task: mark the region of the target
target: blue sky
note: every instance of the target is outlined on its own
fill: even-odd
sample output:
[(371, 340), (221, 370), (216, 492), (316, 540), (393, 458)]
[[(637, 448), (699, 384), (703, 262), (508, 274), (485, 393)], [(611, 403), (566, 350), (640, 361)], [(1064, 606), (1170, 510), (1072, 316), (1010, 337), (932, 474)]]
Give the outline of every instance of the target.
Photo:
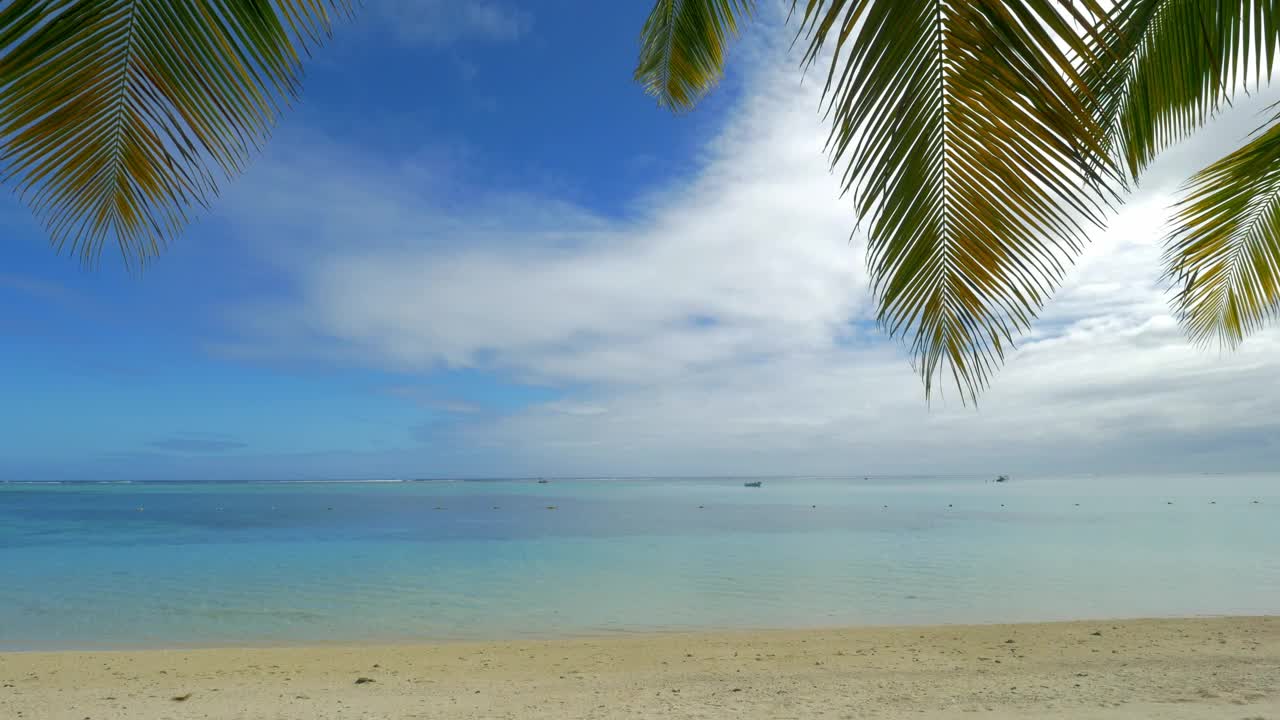
[(1276, 333), (1266, 332), (1230, 358), (1188, 347), (1169, 318), (1158, 274), (1159, 228), (1176, 182), (1252, 127), (1248, 106), (1169, 156), (1086, 256), (977, 411), (944, 399), (929, 406), (901, 348), (874, 331), (854, 218), (825, 167), (816, 84), (802, 81), (778, 18), (768, 15), (735, 51), (731, 77), (698, 111), (675, 118), (657, 109), (630, 80), (646, 3), (412, 1), (371, 4), (310, 63), (304, 95), (246, 175), (228, 184), (219, 202), (145, 272), (131, 274), (109, 253), (94, 271), (51, 251), (40, 229), (13, 195), (0, 204), (8, 232), (0, 268), (0, 479), (176, 479), (778, 472), (821, 473), (1268, 468), (1277, 456)]

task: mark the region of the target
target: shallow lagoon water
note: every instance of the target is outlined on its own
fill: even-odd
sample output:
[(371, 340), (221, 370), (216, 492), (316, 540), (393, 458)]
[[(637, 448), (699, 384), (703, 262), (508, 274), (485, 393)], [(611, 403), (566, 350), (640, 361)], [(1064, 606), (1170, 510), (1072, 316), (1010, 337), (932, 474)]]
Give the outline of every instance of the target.
[(1280, 613), (1280, 475), (1201, 476), (1016, 478), (1005, 485), (974, 477), (860, 478), (764, 478), (761, 489), (744, 488), (742, 478), (586, 479), (378, 483), (0, 484), (0, 650), (496, 639), (680, 630), (886, 624), (1001, 622), (1082, 618)]

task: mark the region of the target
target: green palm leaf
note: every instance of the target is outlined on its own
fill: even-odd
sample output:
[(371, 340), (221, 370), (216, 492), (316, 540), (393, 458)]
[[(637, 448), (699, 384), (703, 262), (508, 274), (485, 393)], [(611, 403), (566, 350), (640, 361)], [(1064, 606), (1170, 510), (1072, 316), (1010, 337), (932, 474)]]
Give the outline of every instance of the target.
[[(949, 371), (965, 398), (976, 399), (1018, 333), (1025, 331), (1087, 239), (1084, 225), (1101, 225), (1110, 196), (1100, 171), (1106, 166), (1103, 133), (1081, 91), (1072, 50), (1086, 52), (1066, 3), (992, 0), (970, 2), (811, 0), (805, 16), (806, 27), (832, 27), (836, 46), (826, 86), (834, 129), (829, 140), (834, 164), (845, 164), (844, 183), (868, 223), (869, 261), (874, 288), (881, 300), (879, 322), (893, 335), (908, 338), (928, 394), (937, 376)], [(808, 57), (816, 58), (830, 36), (814, 31)]]
[(88, 263), (97, 260), (106, 241), (113, 237), (126, 261), (146, 262), (182, 229), (193, 206), (205, 206), (218, 191), (217, 176), (237, 174), (270, 130), (282, 106), (297, 93), (301, 53), (328, 34), (333, 14), (351, 11), (347, 0), (15, 0), (0, 8), (0, 161), (5, 181), (14, 183), (50, 233), (55, 247), (79, 253)]
[(1280, 312), (1280, 125), (1274, 125), (1251, 142), (1196, 174), (1189, 183), (1189, 196), (1177, 205), (1176, 225), (1168, 240), (1165, 260), (1167, 272), (1181, 287), (1174, 303), (1185, 328), (1193, 339), (1204, 344), (1215, 340), (1222, 346), (1233, 347)]
[(723, 71), (728, 41), (737, 34), (739, 20), (750, 16), (754, 8), (754, 0), (658, 0), (642, 31), (642, 47), (635, 77), (663, 106), (678, 110), (689, 109), (718, 83)]
[(1112, 32), (1112, 56), (1102, 64), (1098, 91), (1108, 106), (1115, 154), (1124, 161), (1135, 179), (1160, 150), (1190, 134), (1226, 105), (1234, 92), (1269, 79), (1280, 39), (1280, 2), (1265, 0), (1129, 0), (1114, 3), (1107, 25)]
[[(880, 301), (879, 322), (890, 334), (908, 341), (928, 394), (940, 376), (950, 375), (966, 400), (977, 398), (1019, 333), (1026, 330), (1086, 240), (1085, 227), (1101, 224), (1113, 196), (1103, 113), (1078, 72), (1103, 43), (1094, 28), (1106, 14), (1096, 2), (1063, 0), (973, 0), (961, 3), (938, 0), (797, 0), (802, 34), (809, 37), (806, 64), (831, 56), (824, 94), (832, 128), (828, 143), (833, 165), (842, 167), (842, 181), (868, 231), (870, 276)], [(675, 54), (707, 59), (691, 74), (676, 66), (654, 67), (649, 56), (642, 53), (643, 78), (676, 76), (702, 90), (723, 59), (723, 35), (703, 37), (693, 30), (675, 36)], [(681, 11), (704, 16), (713, 14), (711, 0), (684, 0)], [(659, 41), (646, 30), (645, 49)]]
[[(1109, 20), (1112, 55), (1121, 61), (1095, 66), (1103, 68), (1090, 80), (1102, 100), (1103, 122), (1108, 125), (1113, 151), (1135, 179), (1161, 150), (1193, 132), (1229, 103), (1234, 93), (1270, 79), (1280, 40), (1280, 3), (1273, 0), (1133, 0), (1114, 5)], [(1198, 343), (1233, 347), (1275, 315), (1277, 302), (1276, 267), (1280, 237), (1280, 175), (1280, 140), (1274, 127), (1241, 148), (1196, 174), (1187, 185), (1187, 196), (1177, 205), (1174, 229), (1168, 236), (1164, 260), (1166, 275), (1177, 286), (1174, 309), (1191, 338)]]

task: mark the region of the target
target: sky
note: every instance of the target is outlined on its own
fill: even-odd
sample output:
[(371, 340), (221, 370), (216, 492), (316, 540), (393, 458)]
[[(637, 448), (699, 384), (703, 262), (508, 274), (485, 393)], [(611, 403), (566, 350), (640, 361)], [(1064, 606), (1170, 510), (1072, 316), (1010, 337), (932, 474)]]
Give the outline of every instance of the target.
[(0, 480), (158, 480), (788, 474), (1161, 472), (1270, 470), (1280, 458), (1280, 332), (1267, 329), (1232, 354), (1191, 346), (1173, 320), (1159, 262), (1162, 235), (1181, 180), (1247, 138), (1268, 98), (1244, 98), (1220, 120), (1164, 155), (1082, 257), (977, 407), (963, 405), (952, 388), (928, 403), (905, 347), (877, 330), (853, 208), (827, 169), (817, 76), (804, 77), (782, 20), (767, 13), (733, 49), (729, 77), (697, 111), (675, 117), (661, 110), (630, 80), (647, 3), (406, 0), (369, 4), (309, 63), (303, 98), (283, 119), (263, 153), (165, 254), (143, 272), (129, 271), (109, 253), (95, 270), (51, 249), (40, 227), (11, 192), (0, 200), (6, 234), (0, 267)]

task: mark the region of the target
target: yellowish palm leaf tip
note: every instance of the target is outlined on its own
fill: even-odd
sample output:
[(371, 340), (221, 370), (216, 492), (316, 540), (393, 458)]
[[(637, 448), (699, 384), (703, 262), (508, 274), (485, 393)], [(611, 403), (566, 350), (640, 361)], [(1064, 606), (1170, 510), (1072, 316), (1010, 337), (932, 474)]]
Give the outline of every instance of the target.
[(754, 10), (754, 0), (658, 0), (642, 29), (641, 53), (634, 77), (663, 106), (678, 112), (690, 109), (717, 85), (723, 73), (728, 43), (738, 34), (740, 21), (750, 18)]
[[(1107, 134), (1076, 64), (1097, 48), (1076, 26), (1095, 23), (1104, 11), (1093, 2), (974, 0), (962, 3), (916, 0), (796, 0), (792, 8), (807, 43), (803, 64), (827, 63), (824, 105), (832, 127), (826, 147), (866, 232), (872, 284), (880, 302), (880, 327), (909, 345), (928, 396), (944, 377), (956, 384), (964, 401), (975, 402), (1018, 335), (1026, 330), (1087, 240), (1087, 228), (1101, 225), (1114, 195), (1115, 171), (1107, 153)], [(646, 26), (637, 76), (662, 104), (682, 109), (713, 85), (724, 61), (725, 23), (690, 23), (683, 32), (669, 32), (671, 11), (698, 18), (723, 18), (725, 2), (686, 0), (682, 3), (659, 2)]]
[(16, 188), (48, 230), (55, 248), (79, 254), (87, 264), (97, 262), (105, 245), (114, 241), (125, 264), (144, 264), (182, 231), (195, 208), (206, 207), (218, 192), (220, 179), (238, 174), (269, 133), (280, 112), (298, 92), (301, 55), (329, 34), (334, 17), (352, 11), (349, 0), (15, 0), (0, 8), (0, 158), (5, 182)]

